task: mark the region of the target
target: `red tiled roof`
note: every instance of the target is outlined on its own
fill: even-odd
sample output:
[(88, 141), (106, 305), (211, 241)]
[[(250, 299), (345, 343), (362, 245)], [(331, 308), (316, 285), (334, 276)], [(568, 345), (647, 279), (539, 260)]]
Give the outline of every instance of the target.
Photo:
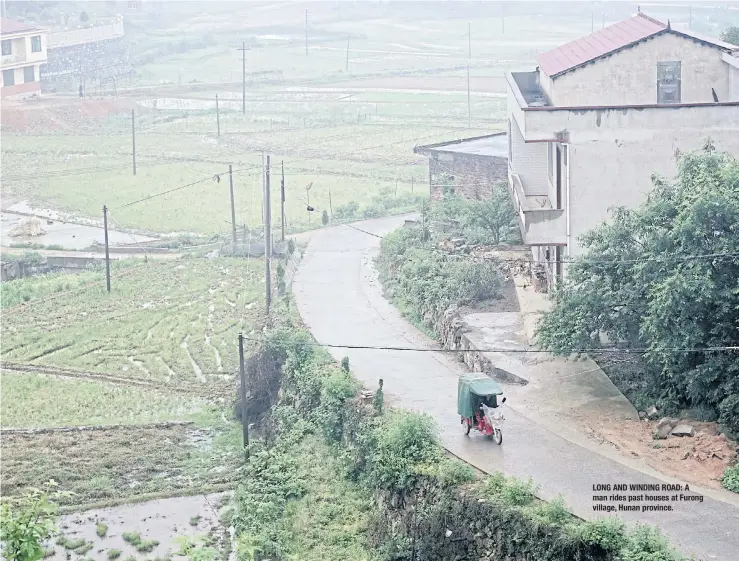
[(704, 37), (689, 31), (671, 29), (669, 25), (641, 13), (629, 19), (622, 21), (544, 53), (540, 54), (536, 57), (540, 70), (550, 77), (556, 77), (589, 62), (610, 54), (648, 38), (663, 32), (672, 33), (691, 39), (728, 51), (736, 51), (739, 47), (711, 38)]
[(19, 33), (32, 31), (38, 28), (28, 25), (18, 21), (6, 18), (0, 18), (0, 34), (3, 35)]
[(557, 76), (583, 64), (642, 40), (665, 30), (667, 25), (640, 13), (630, 19), (617, 23), (544, 53), (537, 55), (540, 70), (551, 77)]

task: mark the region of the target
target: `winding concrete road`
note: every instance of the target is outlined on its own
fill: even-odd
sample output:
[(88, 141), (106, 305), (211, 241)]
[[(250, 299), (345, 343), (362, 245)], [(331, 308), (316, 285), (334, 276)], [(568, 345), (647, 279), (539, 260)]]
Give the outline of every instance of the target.
[[(602, 516), (593, 510), (594, 484), (664, 483), (557, 435), (557, 427), (540, 426), (516, 411), (514, 402), (507, 410), (503, 446), (498, 446), (482, 436), (464, 436), (456, 410), (457, 377), (463, 368), (446, 353), (345, 348), (329, 348), (337, 359), (348, 355), (353, 373), (369, 387), (375, 387), (379, 378), (384, 378), (386, 401), (398, 406), (430, 414), (438, 423), (443, 444), (449, 451), (483, 471), (490, 472), (497, 470), (524, 478), (531, 477), (539, 487), (539, 496), (548, 500), (561, 494), (572, 511), (583, 518)], [(402, 216), (356, 223), (357, 228), (342, 226), (317, 232), (312, 237), (294, 282), (294, 294), (302, 317), (319, 343), (329, 345), (432, 348), (436, 343), (413, 327), (384, 299), (372, 265), (382, 235), (402, 225)], [(656, 524), (686, 554), (712, 560), (739, 561), (739, 508), (705, 496), (702, 501), (672, 503), (673, 512), (619, 512), (626, 521)], [(650, 495), (670, 495), (674, 493), (654, 492)]]

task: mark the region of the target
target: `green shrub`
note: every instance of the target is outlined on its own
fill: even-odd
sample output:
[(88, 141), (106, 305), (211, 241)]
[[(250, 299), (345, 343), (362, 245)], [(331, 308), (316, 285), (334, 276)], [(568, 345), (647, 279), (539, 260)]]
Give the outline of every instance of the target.
[(506, 477), (502, 472), (496, 472), (487, 479), (485, 483), (485, 488), (488, 494), (501, 503), (507, 506), (513, 506), (517, 507), (529, 505), (534, 501), (536, 489), (531, 479), (524, 481), (514, 477)]
[(362, 214), (363, 219), (369, 219), (376, 218), (382, 216), (387, 212), (383, 205), (377, 203), (373, 203), (363, 209)]
[(355, 201), (351, 201), (344, 205), (338, 206), (333, 213), (333, 217), (338, 220), (350, 220), (356, 218), (358, 213), (359, 208), (359, 204)]
[(455, 459), (443, 458), (441, 460), (431, 465), (421, 466), (418, 474), (430, 476), (437, 480), (439, 485), (443, 487), (452, 487), (465, 484), (470, 483), (476, 479), (475, 472), (472, 467), (465, 463)]
[(121, 550), (117, 549), (112, 549), (107, 552), (107, 558), (112, 561), (119, 558), (122, 554)]
[(328, 225), (329, 221), (329, 215), (327, 211), (325, 210), (323, 210), (321, 219), (324, 226)]
[(477, 262), (467, 258), (457, 258), (432, 250), (423, 240), (422, 227), (414, 225), (391, 233), (383, 239), (377, 263), (384, 286), (396, 305), (413, 320), (432, 328), (440, 316), (451, 306), (469, 304), (499, 297), (503, 279), (499, 264), (493, 261)]
[(438, 441), (436, 425), (432, 418), (426, 415), (406, 412), (394, 412), (376, 429), (375, 440), (375, 449), (371, 457), (369, 478), (373, 486), (393, 491), (405, 491), (410, 489), (417, 479), (421, 466), (441, 461), (442, 451)]
[(346, 356), (342, 358), (341, 363), (341, 369), (348, 373), (350, 372), (350, 363), (349, 358), (350, 357)]
[[(44, 542), (53, 534), (58, 518), (58, 509), (54, 503), (50, 501), (48, 495), (40, 490), (33, 489), (18, 497), (12, 497), (4, 500), (0, 508), (0, 539), (5, 559), (17, 561), (36, 561), (44, 557), (45, 553)], [(50, 490), (57, 484), (50, 482), (46, 485)]]
[(732, 492), (739, 493), (739, 464), (737, 464), (732, 467), (727, 467), (723, 475), (721, 480), (723, 487)]
[(621, 553), (622, 561), (679, 561), (683, 558), (678, 553), (671, 548), (668, 541), (655, 526), (637, 525), (628, 536), (628, 541)]
[(340, 441), (343, 433), (344, 415), (347, 400), (357, 395), (359, 385), (345, 370), (336, 370), (329, 376), (323, 379), (319, 407), (317, 413), (320, 425), (323, 429), (324, 433), (330, 440)]
[(626, 545), (628, 541), (626, 534), (626, 529), (624, 523), (616, 518), (604, 518), (599, 520), (586, 521), (571, 527), (571, 533), (576, 537), (589, 544), (595, 544), (610, 552), (620, 552)]
[(549, 502), (543, 502), (538, 504), (534, 509), (533, 514), (534, 518), (546, 524), (561, 526), (573, 521), (573, 517), (566, 508), (563, 498), (561, 496)]
[(733, 435), (739, 435), (739, 393), (735, 393), (728, 396), (720, 403), (719, 408), (720, 414), (718, 420), (720, 424), (728, 428)]
[(288, 255), (292, 256), (295, 251), (296, 247), (294, 239), (290, 238), (287, 245)]

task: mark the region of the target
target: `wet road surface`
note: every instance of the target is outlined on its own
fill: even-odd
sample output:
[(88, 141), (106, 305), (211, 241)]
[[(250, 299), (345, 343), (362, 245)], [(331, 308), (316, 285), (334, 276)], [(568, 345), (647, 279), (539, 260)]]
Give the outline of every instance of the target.
[[(570, 510), (580, 516), (590, 518), (604, 515), (593, 511), (594, 484), (612, 484), (664, 483), (568, 441), (556, 434), (556, 426), (541, 427), (515, 411), (515, 403), (505, 409), (504, 441), (502, 447), (479, 435), (464, 436), (456, 410), (457, 378), (464, 368), (446, 353), (383, 350), (330, 348), (331, 354), (338, 359), (348, 355), (354, 375), (369, 387), (375, 388), (379, 378), (383, 378), (386, 400), (395, 405), (430, 414), (438, 423), (443, 444), (449, 451), (480, 469), (489, 472), (497, 470), (524, 478), (531, 477), (539, 487), (539, 496), (546, 499), (562, 494)], [(355, 224), (369, 234), (344, 225), (314, 233), (294, 282), (293, 289), (301, 316), (319, 343), (332, 345), (431, 348), (436, 344), (410, 325), (384, 298), (370, 262), (379, 245), (381, 236), (404, 224), (401, 216)], [(705, 497), (702, 502), (674, 502), (672, 512), (619, 512), (625, 521), (657, 524), (685, 554), (724, 561), (739, 561), (739, 507)], [(666, 492), (649, 492), (650, 495), (672, 495)], [(643, 501), (641, 505), (664, 504)]]

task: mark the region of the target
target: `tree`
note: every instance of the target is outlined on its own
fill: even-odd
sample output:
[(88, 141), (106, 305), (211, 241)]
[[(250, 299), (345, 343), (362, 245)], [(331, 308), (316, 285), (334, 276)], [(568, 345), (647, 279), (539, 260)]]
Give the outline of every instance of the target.
[(79, 18), (82, 23), (86, 23), (89, 21), (89, 17), (87, 13), (88, 12), (82, 11), (80, 14)]
[(327, 211), (325, 210), (323, 210), (322, 215), (322, 223), (324, 226), (328, 225), (329, 221), (329, 216)]
[(739, 45), (739, 27), (732, 26), (723, 31), (721, 35), (721, 40), (734, 45)]
[(570, 266), (567, 280), (554, 294), (555, 306), (543, 317), (536, 336), (543, 348), (565, 356), (575, 349), (599, 347), (601, 333), (620, 348), (646, 348), (645, 360), (650, 372), (649, 389), (657, 399), (673, 408), (698, 407), (710, 409), (717, 414), (721, 423), (732, 432), (739, 433), (739, 362), (736, 351), (705, 351), (677, 352), (673, 349), (699, 349), (737, 345), (739, 318), (739, 164), (731, 155), (717, 152), (708, 140), (703, 150), (679, 156), (677, 178), (672, 182), (653, 176), (654, 189), (645, 203), (635, 210), (614, 209), (611, 220), (583, 236), (585, 255)]
[(38, 561), (44, 557), (44, 543), (54, 532), (58, 518), (58, 507), (50, 501), (48, 493), (56, 487), (56, 483), (51, 481), (45, 485), (45, 490), (37, 489), (28, 489), (21, 497), (8, 498), (3, 502), (0, 512), (0, 541), (2, 541), (4, 558), (13, 561)]
[(496, 246), (502, 242), (515, 242), (520, 241), (520, 236), (517, 217), (514, 210), (506, 187), (502, 184), (495, 184), (491, 198), (481, 201), (476, 201), (470, 206), (465, 220), (467, 229), (478, 229), (485, 233), (482, 237), (484, 241), (489, 241)]

